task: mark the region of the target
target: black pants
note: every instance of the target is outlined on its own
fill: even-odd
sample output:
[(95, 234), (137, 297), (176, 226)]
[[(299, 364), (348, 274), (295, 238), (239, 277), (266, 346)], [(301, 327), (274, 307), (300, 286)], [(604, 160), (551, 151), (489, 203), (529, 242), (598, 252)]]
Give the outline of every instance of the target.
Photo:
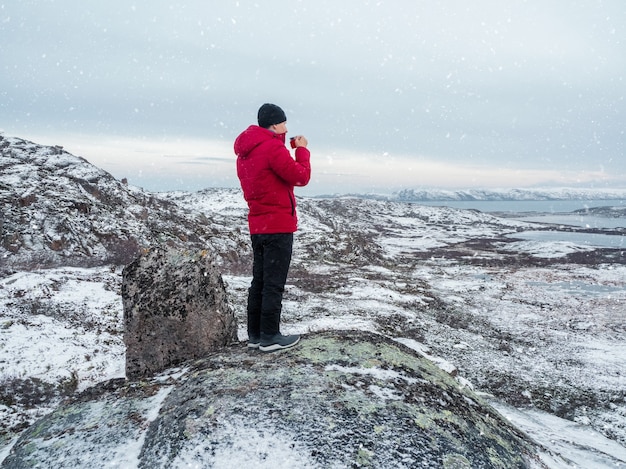
[(292, 255), (293, 233), (283, 234), (261, 234), (251, 235), (253, 254), (253, 278), (249, 289), (247, 313), (248, 319), (248, 331), (249, 337), (259, 337), (261, 332), (271, 335), (280, 333), (280, 320), (283, 294)]

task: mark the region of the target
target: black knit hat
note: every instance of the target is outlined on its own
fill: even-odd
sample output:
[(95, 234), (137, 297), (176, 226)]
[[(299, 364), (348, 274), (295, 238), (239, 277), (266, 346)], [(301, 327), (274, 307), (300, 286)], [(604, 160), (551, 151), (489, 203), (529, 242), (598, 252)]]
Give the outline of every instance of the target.
[(273, 125), (282, 123), (287, 120), (286, 116), (284, 112), (279, 106), (269, 103), (265, 103), (259, 108), (258, 115), (258, 125), (264, 128), (268, 128)]

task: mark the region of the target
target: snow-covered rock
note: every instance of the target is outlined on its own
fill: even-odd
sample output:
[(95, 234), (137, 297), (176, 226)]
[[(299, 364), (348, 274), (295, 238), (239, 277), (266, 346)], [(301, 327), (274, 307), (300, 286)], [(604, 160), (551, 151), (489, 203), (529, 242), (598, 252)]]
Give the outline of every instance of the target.
[(297, 348), (273, 354), (248, 351), (241, 345), (224, 349), (194, 363), (176, 375), (142, 382), (111, 382), (95, 387), (61, 406), (22, 434), (3, 464), (6, 469), (26, 467), (92, 467), (96, 460), (99, 467), (220, 467), (324, 468), (333, 467), (398, 467), (513, 468), (540, 467), (540, 448), (508, 423), (469, 389), (463, 388), (431, 362), (398, 343), (375, 334), (353, 331), (320, 333), (307, 336)]

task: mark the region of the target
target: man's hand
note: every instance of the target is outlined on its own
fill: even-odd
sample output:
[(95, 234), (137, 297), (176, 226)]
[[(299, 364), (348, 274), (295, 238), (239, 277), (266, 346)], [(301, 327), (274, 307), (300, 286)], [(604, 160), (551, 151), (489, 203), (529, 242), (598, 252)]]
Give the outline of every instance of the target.
[(307, 147), (308, 143), (307, 139), (303, 136), (296, 136), (294, 140), (295, 140), (296, 149), (298, 147)]

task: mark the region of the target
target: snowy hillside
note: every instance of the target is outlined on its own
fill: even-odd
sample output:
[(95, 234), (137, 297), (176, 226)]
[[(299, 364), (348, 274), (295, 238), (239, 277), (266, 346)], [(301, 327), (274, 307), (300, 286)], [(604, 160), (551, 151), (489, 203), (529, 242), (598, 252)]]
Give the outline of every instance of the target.
[[(158, 243), (179, 244), (208, 247), (212, 238), (223, 228), (224, 224), (216, 224), (201, 213), (190, 217), (181, 207), (140, 189), (126, 185), (83, 159), (67, 153), (59, 146), (42, 146), (20, 139), (0, 136), (0, 202), (2, 206), (2, 237), (0, 241), (0, 256), (4, 268), (32, 268), (65, 265), (98, 265), (127, 263), (142, 249)], [(223, 242), (230, 242), (228, 232), (220, 235)]]
[[(296, 235), (294, 256), (285, 298), (283, 321), (285, 333), (304, 333), (332, 329), (356, 329), (384, 334), (427, 355), (462, 383), (483, 394), (497, 409), (546, 448), (547, 467), (624, 467), (626, 463), (626, 285), (626, 256), (623, 249), (609, 249), (566, 240), (522, 237), (525, 232), (575, 233), (577, 228), (531, 223), (470, 211), (346, 197), (323, 199), (299, 198), (300, 230)], [(238, 190), (209, 190), (196, 193), (152, 194), (127, 186), (82, 160), (58, 149), (4, 137), (0, 162), (0, 196), (3, 207), (0, 297), (0, 463), (19, 432), (57, 404), (63, 397), (101, 381), (124, 376), (122, 309), (120, 291), (122, 258), (154, 243), (175, 242), (185, 246), (212, 246), (220, 257), (230, 300), (240, 323), (239, 339), (245, 339), (245, 302), (251, 267), (244, 205)], [(603, 231), (606, 236), (623, 237), (623, 230)], [(117, 252), (129, 242), (133, 252)]]

